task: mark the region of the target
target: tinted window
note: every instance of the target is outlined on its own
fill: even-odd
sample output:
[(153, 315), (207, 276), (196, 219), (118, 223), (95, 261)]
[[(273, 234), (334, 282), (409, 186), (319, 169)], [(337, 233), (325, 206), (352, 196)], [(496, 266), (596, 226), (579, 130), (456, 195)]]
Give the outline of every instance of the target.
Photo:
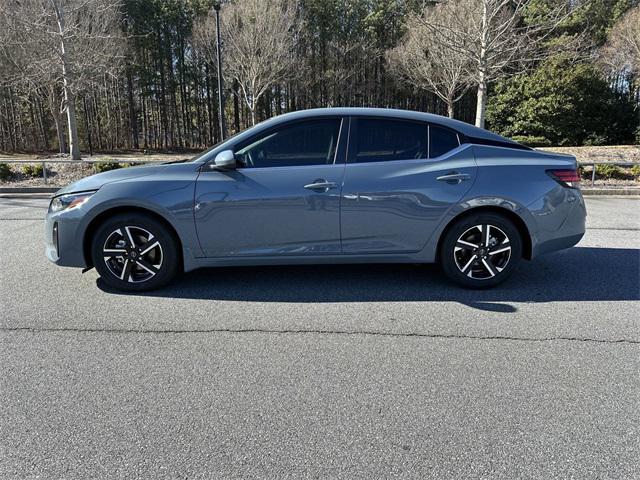
[(459, 146), (458, 136), (455, 132), (446, 128), (432, 125), (430, 127), (430, 147), (429, 154), (430, 158), (435, 158), (448, 152)]
[(364, 162), (373, 162), (395, 160), (419, 159), (427, 157), (427, 125), (421, 123), (390, 120), (367, 119), (358, 120), (355, 154), (355, 161), (359, 163)]
[(245, 167), (270, 167), (333, 164), (338, 139), (340, 123), (340, 119), (323, 119), (294, 123), (252, 138), (236, 150), (236, 156), (239, 163)]

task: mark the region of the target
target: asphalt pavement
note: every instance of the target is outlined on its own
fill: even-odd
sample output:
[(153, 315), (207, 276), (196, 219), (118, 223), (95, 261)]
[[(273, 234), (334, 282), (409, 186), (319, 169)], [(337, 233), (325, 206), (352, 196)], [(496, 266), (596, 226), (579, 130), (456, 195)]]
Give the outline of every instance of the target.
[(640, 478), (640, 200), (632, 198), (588, 197), (588, 233), (577, 247), (522, 263), (509, 283), (489, 291), (464, 291), (448, 284), (435, 266), (400, 265), (221, 268), (188, 273), (161, 291), (132, 295), (109, 291), (94, 273), (56, 267), (44, 258), (42, 222), (48, 200), (41, 198), (0, 198), (0, 478), (581, 478)]

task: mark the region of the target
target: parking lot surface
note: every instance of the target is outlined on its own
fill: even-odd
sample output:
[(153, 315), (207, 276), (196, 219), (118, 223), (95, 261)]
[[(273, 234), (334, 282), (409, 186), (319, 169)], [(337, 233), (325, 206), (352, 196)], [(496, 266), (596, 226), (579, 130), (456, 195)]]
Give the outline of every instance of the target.
[(42, 223), (47, 199), (0, 197), (0, 478), (98, 478), (102, 477), (209, 478), (640, 478), (640, 199), (588, 197), (588, 233), (577, 247), (522, 263), (509, 283), (489, 291), (462, 290), (447, 283), (435, 266), (400, 265), (271, 267), (210, 269), (186, 274), (161, 291), (132, 295), (109, 291), (94, 273), (57, 267), (44, 259)]

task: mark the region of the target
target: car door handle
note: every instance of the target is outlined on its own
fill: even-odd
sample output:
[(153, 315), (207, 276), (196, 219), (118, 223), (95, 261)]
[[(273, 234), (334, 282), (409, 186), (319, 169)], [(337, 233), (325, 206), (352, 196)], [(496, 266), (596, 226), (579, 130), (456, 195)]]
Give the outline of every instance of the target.
[(312, 183), (304, 186), (305, 189), (316, 190), (322, 190), (326, 192), (330, 189), (337, 188), (338, 185), (334, 182), (329, 182), (324, 179), (317, 179)]
[(462, 181), (466, 181), (470, 179), (470, 175), (468, 174), (453, 172), (448, 173), (448, 174), (437, 177), (436, 180), (440, 181), (444, 181), (451, 184), (458, 184), (462, 182)]

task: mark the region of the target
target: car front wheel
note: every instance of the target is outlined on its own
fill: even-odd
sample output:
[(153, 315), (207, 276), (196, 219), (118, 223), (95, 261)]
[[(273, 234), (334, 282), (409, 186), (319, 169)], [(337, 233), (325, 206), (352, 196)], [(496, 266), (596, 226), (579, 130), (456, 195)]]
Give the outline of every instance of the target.
[(179, 264), (178, 249), (177, 243), (173, 236), (162, 223), (152, 217), (141, 214), (121, 214), (113, 217), (101, 224), (93, 236), (92, 245), (92, 258), (95, 267), (104, 282), (111, 287), (125, 291), (142, 291), (156, 289), (168, 283), (177, 273)]
[(506, 280), (513, 272), (522, 255), (522, 240), (518, 230), (510, 219), (499, 214), (483, 213), (467, 216), (454, 224), (448, 231), (440, 246), (439, 257), (440, 263), (447, 277), (462, 286), (473, 288), (486, 288), (494, 286)]

